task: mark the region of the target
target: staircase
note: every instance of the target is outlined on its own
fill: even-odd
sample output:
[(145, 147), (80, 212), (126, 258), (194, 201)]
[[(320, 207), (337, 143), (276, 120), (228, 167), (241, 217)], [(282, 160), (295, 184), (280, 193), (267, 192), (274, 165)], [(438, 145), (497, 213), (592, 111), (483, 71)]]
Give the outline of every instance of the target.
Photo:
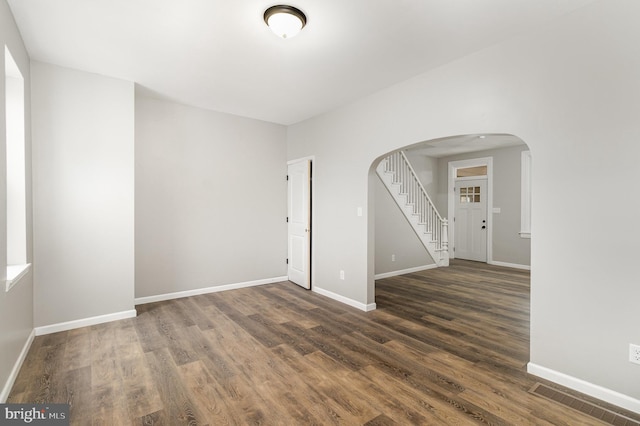
[(438, 266), (449, 266), (448, 239), (448, 221), (441, 217), (416, 174), (404, 153), (400, 151), (394, 153), (383, 159), (376, 169), (378, 175), (398, 205), (426, 249)]

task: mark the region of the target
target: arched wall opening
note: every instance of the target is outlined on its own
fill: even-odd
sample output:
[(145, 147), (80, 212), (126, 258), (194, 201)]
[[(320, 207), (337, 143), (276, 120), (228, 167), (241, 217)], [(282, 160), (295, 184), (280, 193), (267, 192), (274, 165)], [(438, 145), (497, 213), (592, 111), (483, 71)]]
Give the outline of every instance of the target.
[(471, 166), (489, 163), (487, 175), (488, 186), (486, 263), (521, 269), (531, 269), (530, 218), (531, 196), (530, 187), (530, 149), (524, 141), (515, 135), (494, 133), (458, 135), (429, 140), (402, 147), (379, 156), (373, 161), (369, 170), (369, 190), (368, 269), (370, 295), (375, 295), (375, 280), (437, 267), (436, 263), (418, 237), (388, 188), (383, 183), (375, 169), (384, 159), (395, 152), (402, 150), (441, 216), (449, 221), (448, 239), (450, 259), (456, 258), (456, 227), (453, 218), (453, 188), (456, 178), (456, 171), (463, 166)]
[[(375, 205), (372, 164), (381, 155), (417, 142), (451, 135), (501, 131), (520, 136), (532, 148), (534, 162), (532, 219), (535, 228), (531, 243), (532, 273), (529, 372), (621, 405), (640, 411), (640, 393), (628, 355), (630, 343), (637, 344), (637, 322), (633, 321), (640, 292), (637, 282), (637, 233), (628, 232), (640, 209), (637, 202), (616, 214), (615, 209), (625, 197), (625, 186), (619, 182), (633, 182), (640, 130), (633, 112), (637, 111), (640, 62), (630, 61), (639, 46), (623, 35), (640, 31), (625, 2), (596, 2), (555, 22), (501, 44), (451, 62), (311, 120), (290, 126), (287, 131), (288, 159), (317, 155), (317, 286), (367, 307), (375, 302)], [(356, 214), (359, 206), (364, 206), (364, 219)], [(347, 268), (344, 281), (339, 278), (338, 271)], [(593, 32), (593, 22), (602, 24)]]

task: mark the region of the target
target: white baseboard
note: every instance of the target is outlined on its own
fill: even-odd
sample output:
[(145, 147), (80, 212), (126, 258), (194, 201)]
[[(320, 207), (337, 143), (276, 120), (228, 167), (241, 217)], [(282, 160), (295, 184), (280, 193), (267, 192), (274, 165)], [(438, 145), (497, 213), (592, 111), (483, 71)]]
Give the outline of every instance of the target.
[(37, 327), (35, 329), (36, 336), (40, 336), (57, 332), (70, 330), (83, 327), (119, 320), (136, 317), (137, 313), (135, 309), (132, 310), (124, 311), (76, 320), (59, 323), (45, 326)]
[(312, 286), (312, 291), (340, 302), (356, 308), (366, 312), (368, 312), (376, 309), (376, 303), (365, 304), (321, 288), (316, 286)]
[(0, 403), (6, 403), (8, 397), (17, 377), (20, 370), (25, 360), (36, 334), (34, 328), (31, 332), (25, 343), (21, 352), (18, 358), (15, 363), (13, 368), (0, 394)]
[(628, 396), (620, 393), (565, 374), (533, 363), (529, 362), (527, 366), (528, 373), (540, 377), (585, 394), (617, 406), (631, 411), (640, 414), (640, 400)]
[(177, 292), (145, 297), (135, 298), (135, 305), (157, 302), (198, 295), (223, 291), (243, 288), (279, 282), (288, 280), (288, 276), (282, 276), (273, 278), (237, 283), (203, 288)]
[(425, 265), (406, 269), (377, 274), (374, 277), (375, 280), (397, 276), (417, 272), (436, 268), (439, 266), (436, 264)]
[(530, 265), (526, 265), (510, 263), (497, 261), (491, 261), (486, 263), (489, 263), (487, 264), (498, 266), (506, 267), (525, 270), (531, 270), (531, 266)]

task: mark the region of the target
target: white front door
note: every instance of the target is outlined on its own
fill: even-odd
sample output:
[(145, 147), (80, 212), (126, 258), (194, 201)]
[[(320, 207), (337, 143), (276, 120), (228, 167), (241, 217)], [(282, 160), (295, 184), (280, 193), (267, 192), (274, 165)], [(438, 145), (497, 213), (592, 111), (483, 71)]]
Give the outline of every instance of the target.
[(310, 277), (311, 255), (310, 239), (311, 235), (311, 160), (303, 160), (288, 165), (288, 276), (289, 280), (305, 288), (310, 289), (311, 283)]
[(455, 258), (485, 262), (487, 261), (487, 178), (482, 179), (471, 179), (457, 180), (455, 186), (455, 210), (454, 229), (455, 241), (454, 249)]

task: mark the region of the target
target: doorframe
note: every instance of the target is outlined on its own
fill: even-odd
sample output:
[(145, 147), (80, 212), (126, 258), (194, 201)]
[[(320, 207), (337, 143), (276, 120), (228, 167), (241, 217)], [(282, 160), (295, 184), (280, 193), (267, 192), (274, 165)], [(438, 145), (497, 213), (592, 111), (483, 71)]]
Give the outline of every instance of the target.
[[(316, 242), (317, 241), (315, 227), (316, 222), (315, 207), (315, 193), (316, 195), (315, 186), (316, 164), (315, 156), (312, 155), (287, 161), (287, 170), (284, 174), (288, 174), (288, 166), (292, 164), (307, 160), (311, 162), (311, 179), (310, 186), (311, 190), (310, 199), (311, 221), (310, 227), (311, 229), (310, 265), (311, 269), (310, 280), (310, 290), (313, 291), (314, 289), (316, 270), (315, 264)], [(287, 204), (289, 195), (288, 190), (288, 183), (287, 186), (286, 200)], [(288, 245), (288, 228), (287, 231), (287, 257), (289, 248)], [(288, 212), (286, 212), (285, 217), (287, 216)], [(287, 279), (288, 277), (288, 269), (287, 271)]]
[[(448, 189), (447, 193), (448, 205), (448, 224), (449, 222), (448, 232), (449, 242), (455, 244), (455, 224), (454, 220), (455, 206), (455, 186), (457, 170), (463, 168), (482, 166), (487, 166), (487, 225), (488, 229), (486, 241), (487, 247), (486, 251), (487, 257), (487, 263), (489, 264), (493, 261), (492, 250), (493, 220), (493, 157), (482, 157), (473, 159), (450, 161), (448, 163)], [(450, 248), (449, 255), (450, 259), (455, 259), (455, 251)]]

